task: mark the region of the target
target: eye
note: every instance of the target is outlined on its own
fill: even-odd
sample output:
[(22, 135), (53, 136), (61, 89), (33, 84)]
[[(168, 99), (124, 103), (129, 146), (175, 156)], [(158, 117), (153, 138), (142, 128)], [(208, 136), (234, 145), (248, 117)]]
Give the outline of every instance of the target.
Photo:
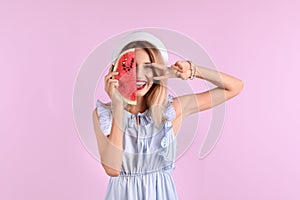
[(146, 64), (142, 67), (144, 67), (144, 69), (152, 69), (154, 67), (150, 64)]

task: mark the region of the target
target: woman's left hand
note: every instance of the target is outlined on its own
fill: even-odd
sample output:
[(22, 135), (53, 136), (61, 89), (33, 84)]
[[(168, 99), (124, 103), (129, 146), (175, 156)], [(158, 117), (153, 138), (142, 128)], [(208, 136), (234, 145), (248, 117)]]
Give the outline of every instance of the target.
[(152, 78), (155, 80), (161, 80), (171, 78), (180, 78), (184, 80), (187, 80), (190, 76), (191, 78), (191, 66), (189, 62), (185, 61), (177, 61), (177, 62), (169, 67), (166, 66), (161, 64), (156, 63), (152, 63), (151, 65), (156, 68), (160, 69), (165, 70), (165, 72), (163, 76), (159, 76)]
[(192, 74), (191, 67), (192, 67), (190, 63), (187, 61), (178, 61), (173, 65), (170, 67), (174, 69), (178, 71), (176, 73), (178, 77), (183, 79), (184, 80), (190, 79), (188, 78), (191, 77), (191, 72)]

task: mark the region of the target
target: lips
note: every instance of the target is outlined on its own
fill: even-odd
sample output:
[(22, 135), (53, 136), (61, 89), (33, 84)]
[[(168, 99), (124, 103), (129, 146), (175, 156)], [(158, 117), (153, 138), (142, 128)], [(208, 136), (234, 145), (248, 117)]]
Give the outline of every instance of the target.
[(148, 81), (141, 80), (137, 80), (136, 83), (137, 90), (141, 90), (146, 86), (147, 82)]

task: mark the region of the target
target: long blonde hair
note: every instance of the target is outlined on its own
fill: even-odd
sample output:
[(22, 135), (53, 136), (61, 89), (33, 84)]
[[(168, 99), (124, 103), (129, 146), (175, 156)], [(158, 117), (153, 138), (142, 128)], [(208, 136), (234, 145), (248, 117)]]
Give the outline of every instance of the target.
[[(151, 88), (150, 89), (145, 96), (146, 100), (147, 108), (150, 108), (151, 115), (152, 115), (156, 126), (159, 127), (164, 120), (165, 122), (165, 117), (163, 116), (163, 112), (166, 105), (167, 104), (168, 96), (167, 81), (165, 80), (158, 80), (160, 81), (155, 81)], [(154, 45), (147, 41), (135, 41), (128, 43), (121, 51), (121, 53), (126, 50), (132, 48), (140, 48), (146, 51), (149, 56), (152, 63), (165, 64), (163, 60), (162, 56), (160, 52)], [(153, 67), (153, 71), (155, 76), (159, 76), (163, 75), (163, 70), (158, 69)]]

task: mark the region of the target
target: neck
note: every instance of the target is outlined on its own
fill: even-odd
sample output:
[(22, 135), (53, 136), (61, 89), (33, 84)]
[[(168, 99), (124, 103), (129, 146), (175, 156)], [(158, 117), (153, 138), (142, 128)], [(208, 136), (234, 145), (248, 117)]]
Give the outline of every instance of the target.
[(136, 114), (140, 112), (140, 113), (144, 112), (147, 108), (146, 102), (146, 98), (145, 98), (142, 96), (137, 96), (137, 104), (135, 105), (130, 105), (128, 109), (128, 111), (134, 114)]

